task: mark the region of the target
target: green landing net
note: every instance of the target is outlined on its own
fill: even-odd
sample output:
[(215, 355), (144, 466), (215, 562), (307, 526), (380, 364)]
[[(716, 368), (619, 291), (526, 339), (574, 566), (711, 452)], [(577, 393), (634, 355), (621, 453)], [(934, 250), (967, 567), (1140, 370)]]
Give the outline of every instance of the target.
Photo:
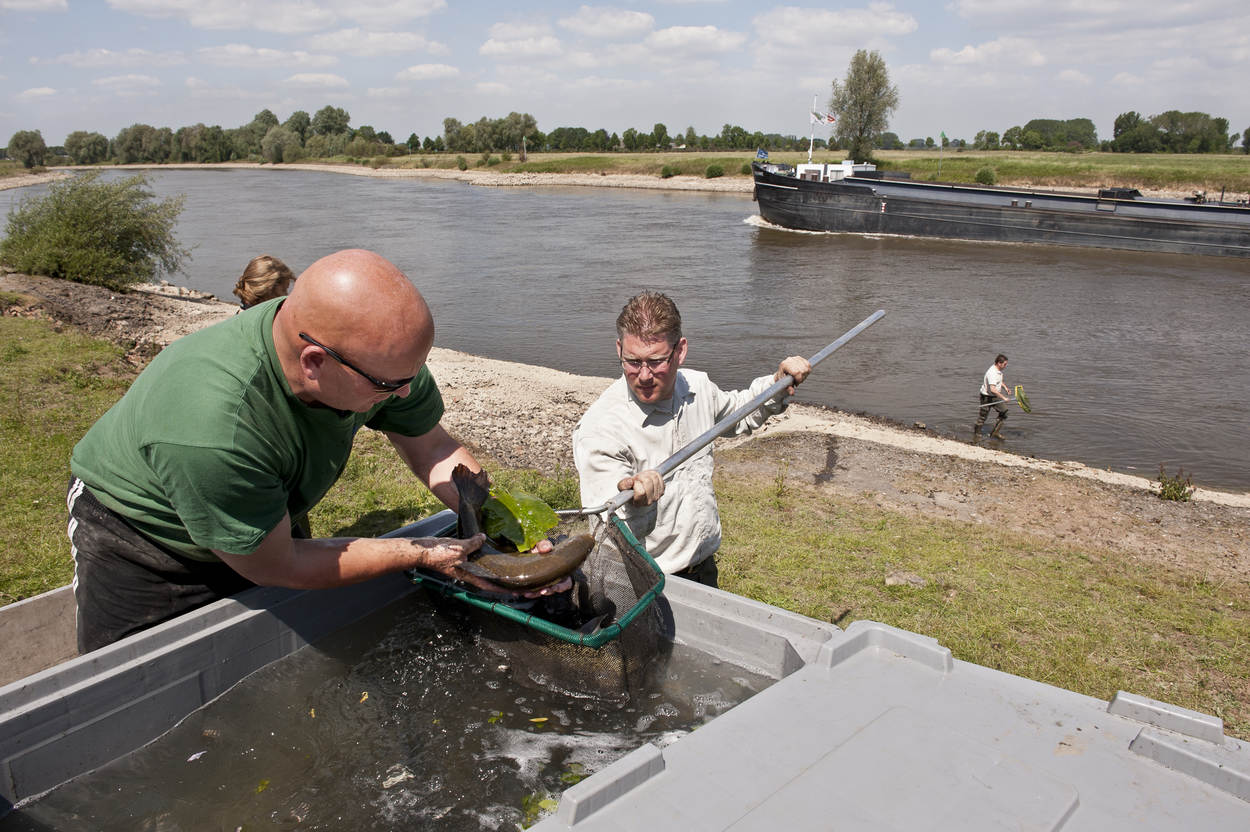
[(1017, 402), (1021, 409), (1026, 413), (1031, 413), (1032, 411), (1028, 398), (1024, 391), (1022, 385), (1016, 385), (1014, 389), (1014, 394)]

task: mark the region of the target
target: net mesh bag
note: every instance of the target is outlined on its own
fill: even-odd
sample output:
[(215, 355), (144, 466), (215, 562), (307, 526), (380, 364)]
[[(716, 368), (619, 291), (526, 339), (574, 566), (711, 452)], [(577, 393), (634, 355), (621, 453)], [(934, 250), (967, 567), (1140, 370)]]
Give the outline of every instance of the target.
[(1016, 385), (1014, 391), (1017, 402), (1021, 409), (1026, 413), (1030, 413), (1032, 412), (1028, 397), (1025, 393), (1022, 385)]
[[(408, 573), (438, 597), (463, 603), (438, 605), (443, 612), (467, 619), (493, 648), (507, 657), (515, 675), (524, 674), (534, 683), (575, 693), (592, 693), (599, 697), (625, 696), (643, 686), (649, 670), (663, 664), (656, 661), (669, 647), (661, 596), (665, 575), (620, 519), (613, 516), (606, 522), (594, 521), (595, 546), (575, 574), (572, 591), (536, 599), (519, 599), (484, 593), (463, 584), (417, 570)], [(561, 533), (576, 533), (582, 529), (561, 527)]]

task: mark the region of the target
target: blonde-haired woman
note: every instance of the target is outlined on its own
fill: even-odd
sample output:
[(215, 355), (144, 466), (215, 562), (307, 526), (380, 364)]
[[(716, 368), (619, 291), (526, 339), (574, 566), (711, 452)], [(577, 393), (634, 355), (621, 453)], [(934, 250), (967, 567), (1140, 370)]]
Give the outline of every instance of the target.
[(242, 308), (247, 309), (264, 301), (287, 294), (296, 277), (291, 270), (278, 258), (268, 255), (261, 255), (251, 259), (232, 292), (238, 298)]

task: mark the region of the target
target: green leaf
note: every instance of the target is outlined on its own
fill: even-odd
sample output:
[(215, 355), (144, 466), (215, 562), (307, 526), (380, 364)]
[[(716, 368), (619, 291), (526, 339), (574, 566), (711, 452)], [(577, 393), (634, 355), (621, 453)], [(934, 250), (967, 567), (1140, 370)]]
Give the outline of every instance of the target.
[(489, 537), (496, 539), (506, 538), (512, 542), (520, 552), (528, 551), (546, 536), (547, 532), (559, 524), (559, 520), (553, 509), (538, 497), (522, 492), (513, 494), (500, 487), (492, 487), (490, 496), (483, 506), (484, 530)]

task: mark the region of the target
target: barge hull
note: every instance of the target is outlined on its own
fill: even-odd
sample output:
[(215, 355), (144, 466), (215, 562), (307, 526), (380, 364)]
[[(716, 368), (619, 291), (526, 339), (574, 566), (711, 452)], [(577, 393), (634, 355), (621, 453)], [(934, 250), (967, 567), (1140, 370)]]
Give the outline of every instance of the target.
[(857, 181), (823, 183), (775, 175), (757, 170), (755, 195), (762, 218), (775, 226), (806, 231), (913, 236), (1014, 243), (1027, 243), (1231, 257), (1250, 257), (1250, 208), (1224, 208), (1228, 216), (1202, 210), (1202, 205), (1162, 205), (1067, 195), (1050, 197), (1032, 192), (1017, 192), (882, 181), (873, 184)]

